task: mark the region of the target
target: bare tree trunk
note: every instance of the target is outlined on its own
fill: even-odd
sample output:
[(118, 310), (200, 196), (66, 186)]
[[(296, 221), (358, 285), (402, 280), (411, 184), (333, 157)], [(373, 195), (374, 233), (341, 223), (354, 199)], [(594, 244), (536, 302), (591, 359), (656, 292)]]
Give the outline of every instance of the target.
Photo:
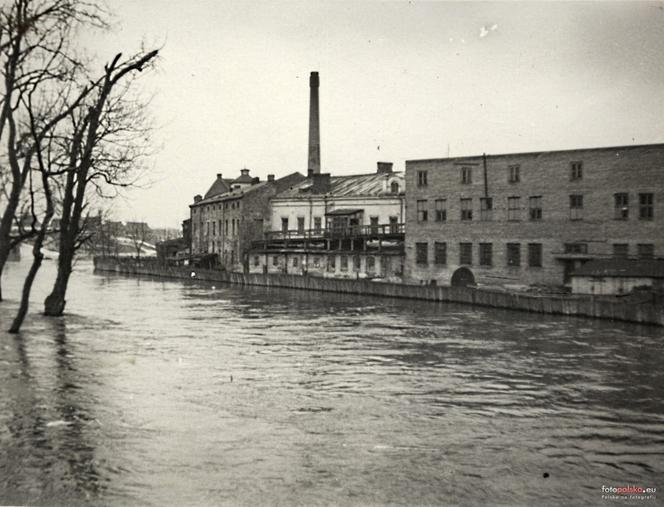
[[(18, 333), (27, 313), (29, 304), (29, 298), (32, 286), (37, 273), (41, 266), (43, 259), (42, 246), (48, 231), (48, 227), (54, 212), (53, 201), (48, 179), (49, 177), (48, 172), (39, 152), (38, 157), (42, 175), (42, 183), (47, 207), (41, 226), (37, 234), (33, 248), (33, 261), (27, 276), (24, 281), (21, 300), (17, 314), (9, 330), (10, 333)], [(35, 199), (31, 183), (30, 187), (31, 197), (33, 204)], [(33, 218), (35, 216), (33, 207)]]
[(56, 280), (51, 292), (44, 301), (44, 314), (48, 316), (61, 316), (64, 312), (66, 301), (66, 294), (68, 283), (72, 270), (74, 254), (74, 250), (70, 248), (61, 248), (58, 259), (58, 270)]
[(24, 281), (23, 289), (19, 309), (9, 331), (11, 333), (18, 333), (27, 313), (29, 304), (29, 298), (33, 282), (42, 263), (43, 257), (41, 250), (45, 233), (43, 230), (36, 239), (33, 249), (33, 261), (27, 276)]

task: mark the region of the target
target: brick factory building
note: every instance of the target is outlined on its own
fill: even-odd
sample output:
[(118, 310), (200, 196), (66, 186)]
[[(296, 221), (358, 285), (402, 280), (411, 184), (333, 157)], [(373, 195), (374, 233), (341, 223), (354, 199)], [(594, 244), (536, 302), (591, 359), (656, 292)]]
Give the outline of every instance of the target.
[(407, 282), (461, 285), (477, 283), (481, 285), (513, 287), (536, 284), (555, 286), (569, 285), (572, 273), (588, 260), (606, 258), (651, 258), (664, 256), (664, 144), (645, 145), (406, 161), (407, 202), (405, 278)]
[(211, 267), (214, 266), (229, 270), (240, 271), (249, 269), (247, 253), (252, 241), (262, 238), (264, 230), (269, 227), (270, 215), (269, 199), (276, 194), (287, 189), (303, 180), (305, 176), (296, 172), (276, 180), (271, 174), (265, 182), (249, 175), (249, 169), (242, 169), (239, 177), (233, 180), (226, 180), (219, 174), (205, 197), (198, 195), (194, 197), (194, 203), (190, 205), (191, 235), (191, 254), (193, 262)]

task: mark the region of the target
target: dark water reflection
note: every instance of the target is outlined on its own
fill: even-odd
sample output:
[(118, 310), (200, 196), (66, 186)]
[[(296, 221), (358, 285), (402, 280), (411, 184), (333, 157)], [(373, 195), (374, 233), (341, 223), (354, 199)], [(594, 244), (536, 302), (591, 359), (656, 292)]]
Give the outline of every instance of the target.
[[(47, 319), (35, 313), (19, 339), (2, 332), (0, 364), (0, 504), (208, 505), (213, 504), (409, 504), (603, 505), (601, 485), (659, 486), (664, 473), (664, 333), (662, 329), (581, 319), (555, 318), (466, 307), (280, 290), (254, 289), (96, 275), (85, 264), (76, 276), (65, 319)], [(20, 269), (14, 265), (3, 282), (6, 295), (17, 295)], [(48, 264), (36, 290), (34, 313), (48, 288), (52, 266)], [(15, 301), (0, 304), (1, 327), (8, 327)]]

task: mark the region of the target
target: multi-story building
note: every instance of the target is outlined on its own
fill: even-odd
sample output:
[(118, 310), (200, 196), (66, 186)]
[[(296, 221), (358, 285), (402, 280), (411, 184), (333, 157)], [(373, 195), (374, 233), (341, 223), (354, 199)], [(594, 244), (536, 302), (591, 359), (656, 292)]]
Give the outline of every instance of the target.
[(462, 285), (475, 283), (500, 286), (537, 284), (556, 285), (569, 284), (571, 274), (587, 260), (612, 257), (651, 258), (664, 255), (664, 144), (646, 145), (407, 161), (406, 265), (405, 277), (408, 282)]
[(255, 242), (250, 257), (250, 271), (257, 272), (304, 274), (333, 277), (357, 277), (395, 280), (401, 278), (403, 261), (404, 213), (404, 177), (402, 172), (392, 172), (392, 163), (380, 162), (376, 173), (348, 176), (313, 173), (305, 180), (271, 199), (271, 228), (262, 241)]
[(287, 189), (303, 180), (304, 176), (297, 172), (276, 180), (273, 175), (269, 175), (267, 181), (262, 181), (249, 175), (249, 169), (242, 169), (239, 177), (232, 181), (225, 180), (219, 175), (205, 197), (198, 195), (194, 197), (194, 203), (190, 205), (191, 235), (191, 253), (193, 261), (237, 271), (248, 269), (248, 259), (246, 255), (252, 240), (260, 239), (270, 219), (269, 199), (277, 193)]

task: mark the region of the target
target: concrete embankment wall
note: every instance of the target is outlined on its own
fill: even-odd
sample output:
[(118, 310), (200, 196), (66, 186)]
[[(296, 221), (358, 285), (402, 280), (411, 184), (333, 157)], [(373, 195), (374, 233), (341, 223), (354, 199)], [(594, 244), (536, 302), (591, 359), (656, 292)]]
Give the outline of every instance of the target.
[(518, 310), (549, 314), (574, 315), (664, 326), (664, 306), (647, 303), (634, 304), (622, 301), (596, 298), (589, 296), (544, 296), (458, 287), (412, 285), (361, 280), (336, 279), (308, 276), (277, 274), (261, 274), (226, 272), (187, 267), (167, 267), (148, 261), (96, 258), (95, 269), (125, 274), (131, 274), (190, 279), (193, 271), (197, 280), (237, 284), (354, 294), (470, 304), (498, 308)]

